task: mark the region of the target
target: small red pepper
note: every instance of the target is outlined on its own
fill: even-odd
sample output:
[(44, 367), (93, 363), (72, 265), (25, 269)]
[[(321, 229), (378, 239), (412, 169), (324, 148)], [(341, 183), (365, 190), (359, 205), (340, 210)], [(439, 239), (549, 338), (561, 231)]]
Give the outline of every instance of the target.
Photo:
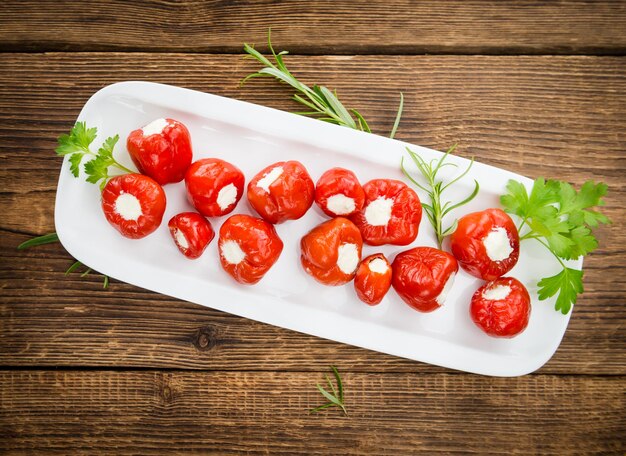
[(301, 240), (301, 262), (306, 272), (318, 281), (326, 285), (342, 285), (353, 279), (361, 257), (362, 247), (362, 239), (359, 230), (349, 219), (338, 217), (320, 224), (307, 233)]
[(386, 257), (381, 253), (377, 253), (369, 256), (362, 260), (358, 267), (354, 281), (355, 290), (360, 300), (367, 304), (372, 306), (380, 303), (390, 288), (392, 279), (392, 269)]
[(176, 215), (169, 220), (168, 225), (170, 232), (175, 243), (182, 254), (191, 259), (195, 259), (200, 257), (215, 235), (210, 223), (201, 215), (195, 212), (185, 212)]
[(314, 197), (314, 184), (306, 169), (300, 162), (294, 161), (274, 163), (261, 171), (249, 182), (247, 190), (247, 197), (253, 209), (264, 219), (273, 224), (281, 223), (287, 220), (295, 220), (301, 218), (312, 205)]
[(490, 336), (497, 337), (511, 338), (521, 333), (528, 325), (531, 309), (529, 293), (522, 283), (515, 278), (501, 277), (482, 286), (473, 295), (470, 306), (470, 317), (478, 327)]
[(441, 250), (430, 247), (417, 247), (398, 254), (392, 264), (393, 273), (392, 284), (395, 290), (408, 305), (421, 312), (430, 312), (440, 307), (443, 303), (453, 283), (455, 275), (458, 271), (458, 264), (455, 258), (450, 254)]
[(161, 119), (156, 120), (142, 128), (132, 131), (129, 135), (127, 141), (127, 148), (132, 160), (140, 172), (152, 178), (161, 185), (178, 182), (183, 179), (186, 171), (192, 161), (192, 151), (190, 133), (183, 123), (172, 119)]
[(494, 208), (465, 215), (459, 219), (457, 228), (451, 236), (451, 251), (465, 270), (472, 275), (487, 281), (496, 279), (510, 271), (518, 261), (520, 246), (519, 236), (516, 226), (510, 217), (500, 209)]
[(414, 241), (417, 236), (422, 214), (422, 208), (418, 195), (402, 181), (388, 179), (376, 179), (370, 181), (363, 186), (366, 198), (364, 208), (360, 211), (351, 216), (351, 220), (359, 227), (365, 243), (376, 246), (385, 244), (406, 245)]
[(185, 177), (185, 184), (189, 202), (202, 214), (208, 217), (223, 216), (233, 211), (243, 194), (245, 178), (243, 172), (235, 166), (223, 160), (216, 158), (205, 158), (194, 162), (187, 170)]
[(344, 216), (345, 217), (349, 216), (363, 208), (365, 197), (364, 191), (355, 174), (351, 171), (341, 168), (333, 168), (323, 173), (316, 184), (315, 191), (315, 201), (322, 211), (330, 217)]
[(108, 222), (124, 236), (133, 239), (143, 238), (156, 230), (161, 223), (165, 211), (166, 203), (165, 193), (161, 186), (148, 176), (133, 173), (113, 177), (105, 186), (102, 193), (102, 208)]
[(263, 220), (249, 215), (238, 214), (230, 217), (224, 222), (220, 229), (218, 247), (222, 267), (237, 281), (243, 284), (254, 284), (261, 280), (278, 259), (283, 249), (283, 243), (276, 233), (274, 226)]

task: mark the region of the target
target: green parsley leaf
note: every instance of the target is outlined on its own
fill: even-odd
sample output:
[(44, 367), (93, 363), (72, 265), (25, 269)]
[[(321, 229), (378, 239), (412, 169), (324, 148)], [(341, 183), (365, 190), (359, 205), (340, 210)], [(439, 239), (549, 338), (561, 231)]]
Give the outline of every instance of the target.
[[(536, 239), (550, 250), (563, 267), (563, 271), (553, 277), (542, 279), (539, 283), (540, 288), (539, 299), (544, 300), (558, 293), (556, 309), (568, 313), (576, 299), (578, 293), (582, 293), (582, 272), (567, 268), (562, 260), (572, 260), (588, 254), (597, 248), (598, 242), (591, 231), (602, 223), (610, 223), (609, 218), (592, 208), (605, 204), (602, 199), (608, 191), (606, 184), (589, 181), (582, 185), (579, 191), (567, 182), (539, 179), (534, 181), (530, 196), (523, 184), (512, 180), (507, 183), (507, 193), (501, 196), (501, 203), (505, 211), (520, 217), (521, 222), (518, 228), (521, 240), (532, 238)], [(521, 232), (526, 225), (526, 231)]]
[(97, 128), (87, 128), (85, 122), (77, 122), (71, 130), (69, 135), (65, 134), (59, 136), (58, 141), (59, 146), (57, 147), (56, 152), (59, 155), (66, 155), (69, 153), (73, 153), (81, 151), (84, 152), (89, 152), (89, 147), (96, 137), (97, 133)]
[(565, 315), (570, 311), (573, 304), (575, 304), (578, 294), (582, 294), (584, 290), (582, 279), (583, 275), (583, 271), (565, 267), (563, 270), (554, 276), (541, 279), (538, 284), (538, 296), (540, 300), (544, 300), (558, 294), (555, 306), (555, 310), (560, 311)]
[(69, 160), (70, 164), (70, 170), (74, 176), (78, 178), (79, 177), (80, 169), (80, 164), (83, 158), (84, 154), (82, 153), (75, 153), (71, 155), (70, 156)]
[(91, 154), (89, 147), (96, 137), (97, 132), (97, 128), (87, 128), (85, 122), (79, 122), (70, 130), (70, 134), (63, 134), (58, 137), (58, 147), (54, 150), (60, 156), (70, 155), (70, 170), (75, 177), (79, 177), (80, 169), (80, 164), (85, 154)]

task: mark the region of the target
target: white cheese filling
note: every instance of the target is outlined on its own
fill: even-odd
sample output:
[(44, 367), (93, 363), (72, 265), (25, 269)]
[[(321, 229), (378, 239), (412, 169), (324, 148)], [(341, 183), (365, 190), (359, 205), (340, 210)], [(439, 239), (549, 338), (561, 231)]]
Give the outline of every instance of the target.
[(237, 242), (232, 240), (228, 240), (221, 244), (221, 253), (225, 260), (230, 264), (236, 265), (240, 263), (244, 260), (246, 255)]
[(482, 293), (483, 298), (490, 300), (502, 300), (506, 298), (509, 294), (511, 290), (510, 286), (506, 285), (498, 285), (487, 289)]
[(232, 183), (220, 188), (217, 198), (217, 203), (221, 210), (225, 210), (233, 204), (237, 200), (237, 196), (238, 192), (236, 186)]
[(386, 273), (388, 269), (389, 268), (387, 264), (383, 259), (379, 258), (374, 259), (368, 263), (368, 267), (370, 271), (375, 273), (382, 274)]
[(143, 136), (146, 137), (156, 134), (160, 134), (168, 124), (167, 120), (163, 118), (160, 118), (153, 121), (149, 124), (143, 127), (142, 130)]
[(337, 265), (341, 271), (345, 274), (352, 274), (356, 269), (360, 260), (359, 255), (358, 249), (356, 244), (349, 243), (345, 243), (340, 245), (338, 249), (338, 254)]
[(497, 227), (492, 230), (489, 233), (482, 241), (485, 247), (487, 255), (492, 261), (501, 261), (507, 259), (514, 250), (510, 244), (506, 229), (502, 227)]
[(274, 168), (260, 179), (257, 183), (257, 186), (261, 188), (266, 192), (269, 193), (269, 187), (282, 175), (284, 170), (281, 166), (279, 166)]
[(347, 196), (343, 194), (335, 194), (327, 199), (326, 205), (327, 209), (337, 215), (346, 215), (351, 213), (355, 211), (356, 205), (354, 199)]
[(442, 290), (435, 300), (440, 306), (443, 305), (454, 283), (455, 275), (455, 273), (452, 273), (446, 282)]
[(137, 221), (142, 214), (141, 204), (137, 198), (133, 195), (129, 193), (121, 193), (117, 198), (115, 202), (115, 210), (120, 216), (126, 220)]
[(178, 229), (176, 229), (174, 235), (177, 244), (183, 249), (187, 249), (189, 248), (189, 244), (187, 239), (182, 231)]
[(386, 226), (391, 218), (392, 207), (395, 200), (382, 197), (380, 197), (372, 202), (365, 208), (365, 218), (368, 224), (375, 226)]

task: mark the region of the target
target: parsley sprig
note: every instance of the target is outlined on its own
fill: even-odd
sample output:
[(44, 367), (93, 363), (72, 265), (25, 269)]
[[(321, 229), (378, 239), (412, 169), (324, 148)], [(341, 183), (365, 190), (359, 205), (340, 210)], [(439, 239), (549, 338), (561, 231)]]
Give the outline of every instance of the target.
[(538, 298), (544, 300), (557, 295), (555, 310), (567, 314), (578, 297), (584, 290), (581, 271), (567, 267), (564, 260), (572, 260), (588, 254), (597, 248), (598, 243), (592, 231), (601, 224), (611, 223), (609, 219), (593, 208), (604, 205), (603, 198), (609, 189), (606, 184), (586, 181), (578, 192), (568, 182), (538, 178), (534, 182), (530, 195), (523, 184), (511, 179), (506, 186), (507, 193), (501, 197), (501, 203), (505, 211), (518, 216), (521, 220), (518, 227), (521, 240), (534, 239), (548, 249), (554, 256), (562, 267), (562, 271), (552, 277), (542, 278), (538, 283)]
[(457, 167), (456, 164), (445, 161), (449, 155), (455, 150), (457, 145), (455, 144), (447, 150), (445, 154), (439, 159), (434, 159), (427, 163), (421, 156), (406, 147), (406, 149), (410, 157), (427, 183), (423, 185), (414, 178), (409, 172), (404, 165), (404, 156), (401, 160), (401, 169), (407, 178), (428, 195), (431, 204), (422, 202), (422, 207), (435, 231), (439, 249), (442, 248), (443, 239), (454, 232), (457, 227), (458, 221), (455, 219), (449, 227), (443, 229), (443, 218), (453, 210), (458, 208), (468, 203), (475, 198), (479, 191), (480, 187), (478, 181), (474, 180), (474, 189), (466, 198), (458, 202), (447, 201), (442, 204), (442, 194), (449, 188), (465, 176), (470, 170), (474, 162), (473, 157), (465, 170), (449, 181), (445, 183), (437, 177), (438, 172), (443, 168), (447, 166)]
[(62, 156), (69, 155), (70, 169), (72, 173), (75, 177), (79, 177), (80, 171), (80, 166), (85, 156), (94, 157), (84, 164), (84, 170), (87, 182), (99, 184), (101, 191), (109, 179), (115, 175), (109, 175), (109, 168), (112, 167), (116, 168), (124, 173), (133, 173), (133, 171), (119, 163), (113, 156), (113, 151), (116, 144), (119, 140), (119, 135), (107, 138), (96, 152), (92, 152), (91, 145), (97, 137), (97, 128), (87, 128), (86, 122), (77, 122), (71, 130), (69, 134), (64, 134), (58, 137), (58, 146), (55, 150), (58, 155)]
[[(339, 101), (336, 91), (332, 91), (324, 86), (314, 85), (310, 87), (297, 79), (288, 69), (284, 62), (283, 56), (289, 53), (286, 51), (275, 52), (271, 42), (271, 30), (268, 30), (268, 47), (274, 59), (274, 63), (260, 53), (251, 45), (244, 43), (244, 51), (248, 54), (246, 57), (255, 59), (265, 66), (262, 69), (245, 77), (241, 82), (242, 85), (251, 78), (260, 77), (273, 77), (297, 90), (291, 99), (305, 106), (308, 110), (295, 113), (300, 115), (309, 116), (327, 122), (371, 133), (371, 129), (363, 116), (355, 109), (348, 109)], [(403, 94), (400, 92), (400, 102), (393, 127), (390, 134), (391, 139), (395, 136), (400, 120), (403, 108)]]
[(317, 384), (317, 388), (319, 391), (329, 402), (323, 405), (310, 410), (310, 413), (316, 413), (324, 409), (334, 406), (339, 407), (343, 411), (344, 415), (348, 414), (345, 407), (343, 385), (339, 372), (335, 366), (330, 366), (337, 383), (337, 387), (336, 388), (328, 376), (329, 375), (325, 375), (327, 382), (330, 387), (332, 394), (319, 384)]

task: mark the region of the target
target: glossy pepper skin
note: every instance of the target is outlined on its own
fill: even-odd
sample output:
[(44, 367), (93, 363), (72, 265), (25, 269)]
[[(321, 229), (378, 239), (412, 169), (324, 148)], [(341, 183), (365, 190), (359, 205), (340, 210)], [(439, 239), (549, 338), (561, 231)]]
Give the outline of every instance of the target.
[[(530, 296), (524, 285), (515, 278), (501, 277), (482, 286), (473, 295), (470, 306), (470, 315), (475, 324), (487, 334), (494, 337), (511, 338), (521, 333), (527, 327), (531, 313)], [(503, 299), (490, 299), (489, 293), (498, 287), (508, 287), (510, 291)]]
[[(331, 217), (343, 216), (347, 217), (362, 209), (365, 201), (365, 193), (355, 174), (351, 171), (343, 168), (332, 168), (323, 173), (316, 184), (315, 191), (315, 201), (322, 211), (327, 215)], [(347, 203), (345, 209), (337, 212), (328, 207), (329, 200), (333, 201), (339, 198), (343, 200)]]
[(169, 220), (168, 225), (169, 230), (176, 245), (183, 255), (191, 259), (195, 259), (200, 257), (215, 235), (210, 223), (201, 215), (195, 212), (185, 212), (176, 215)]
[[(148, 176), (133, 173), (114, 177), (106, 184), (103, 190), (101, 203), (103, 211), (108, 222), (125, 237), (133, 239), (143, 238), (156, 230), (161, 223), (166, 208), (166, 196), (161, 186)], [(131, 198), (135, 205), (136, 210), (129, 219), (122, 215), (119, 210), (128, 200), (129, 196), (135, 197), (140, 206), (136, 206), (135, 200)]]
[(169, 118), (165, 119), (166, 125), (160, 133), (156, 133), (145, 136), (143, 128), (132, 131), (127, 138), (127, 148), (132, 160), (140, 172), (152, 178), (161, 185), (178, 182), (184, 178), (186, 171), (192, 161), (192, 150), (190, 134), (185, 125), (178, 121)]
[[(288, 220), (295, 220), (301, 218), (312, 205), (314, 197), (314, 184), (305, 167), (298, 161), (276, 162), (261, 171), (248, 183), (247, 196), (251, 206), (263, 219), (273, 224), (278, 224)], [(259, 183), (276, 168), (282, 168), (282, 172), (275, 181), (270, 184), (266, 191)]]
[[(358, 229), (349, 219), (338, 217), (320, 224), (307, 233), (301, 240), (301, 262), (306, 272), (320, 283), (333, 286), (345, 284), (354, 278), (358, 264), (361, 258), (362, 246), (362, 238)], [(343, 271), (338, 262), (343, 255), (345, 264)], [(349, 254), (356, 249), (357, 256)], [(345, 261), (348, 257), (351, 261)]]
[[(208, 217), (223, 216), (233, 211), (243, 194), (245, 179), (243, 172), (235, 166), (223, 160), (216, 158), (206, 158), (198, 160), (190, 165), (185, 175), (185, 185), (189, 202), (202, 214)], [(230, 196), (236, 192), (236, 198), (231, 202)]]
[[(358, 226), (366, 244), (377, 246), (385, 244), (404, 245), (410, 244), (416, 239), (422, 215), (422, 208), (418, 195), (402, 181), (389, 179), (376, 179), (370, 181), (363, 186), (365, 194), (365, 201), (364, 208), (349, 218)], [(386, 217), (375, 224), (371, 224), (368, 220), (375, 206), (383, 201), (390, 209)]]
[[(283, 249), (283, 243), (272, 225), (262, 219), (242, 214), (238, 214), (230, 217), (222, 224), (219, 234), (218, 248), (222, 267), (238, 282), (244, 284), (254, 284), (260, 281), (278, 259)], [(225, 252), (226, 246), (228, 242), (234, 242), (243, 254), (243, 258), (235, 264), (229, 261)]]
[[(392, 269), (386, 257), (381, 253), (377, 253), (369, 256), (362, 260), (356, 272), (354, 283), (355, 290), (360, 300), (371, 306), (379, 304), (386, 294), (391, 286), (392, 276)], [(379, 270), (372, 266), (372, 261), (374, 265), (385, 265), (385, 271)]]
[(392, 264), (393, 273), (392, 280), (393, 287), (398, 294), (410, 307), (422, 312), (430, 312), (440, 307), (444, 303), (446, 295), (453, 282), (448, 283), (458, 271), (458, 264), (455, 258), (450, 254), (441, 250), (430, 247), (417, 247), (398, 254)]
[[(517, 262), (519, 257), (520, 243), (518, 231), (512, 219), (503, 211), (495, 208), (468, 214), (459, 219), (457, 228), (450, 238), (452, 252), (464, 269), (473, 276), (489, 281), (497, 278), (505, 274), (513, 268)], [(494, 261), (488, 255), (484, 241), (491, 232), (500, 229), (505, 229), (511, 249), (509, 256), (503, 260)]]

